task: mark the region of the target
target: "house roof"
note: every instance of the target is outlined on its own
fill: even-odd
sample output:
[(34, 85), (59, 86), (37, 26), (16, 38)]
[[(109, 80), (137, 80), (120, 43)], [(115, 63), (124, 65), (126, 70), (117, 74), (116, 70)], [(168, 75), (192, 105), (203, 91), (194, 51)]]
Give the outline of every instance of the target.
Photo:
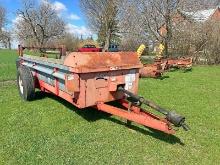
[[(188, 12), (182, 11), (181, 13), (188, 17), (189, 17), (194, 20), (198, 22), (204, 22), (206, 21), (213, 15), (216, 10), (216, 8), (215, 9), (200, 10), (195, 12)], [(217, 7), (218, 10), (220, 8), (218, 7)]]

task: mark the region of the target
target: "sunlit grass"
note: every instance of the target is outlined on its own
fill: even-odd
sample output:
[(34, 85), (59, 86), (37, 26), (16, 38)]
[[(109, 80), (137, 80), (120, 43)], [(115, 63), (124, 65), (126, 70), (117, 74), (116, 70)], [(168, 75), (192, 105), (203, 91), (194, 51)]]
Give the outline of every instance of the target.
[(15, 79), (16, 75), (16, 67), (15, 62), (16, 64), (15, 60), (16, 62), (17, 55), (15, 50), (6, 50), (2, 49), (4, 50), (0, 50), (0, 81), (10, 80)]

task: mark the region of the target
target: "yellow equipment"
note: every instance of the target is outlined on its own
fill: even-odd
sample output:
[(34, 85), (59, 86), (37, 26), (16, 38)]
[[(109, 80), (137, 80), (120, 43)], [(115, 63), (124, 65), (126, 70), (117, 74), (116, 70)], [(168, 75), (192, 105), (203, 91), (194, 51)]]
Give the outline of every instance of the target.
[(141, 44), (137, 51), (138, 56), (140, 59), (140, 57), (144, 51), (146, 47), (144, 44)]
[(158, 47), (158, 51), (156, 56), (159, 58), (162, 58), (163, 56), (163, 52), (165, 48), (165, 46), (161, 43)]

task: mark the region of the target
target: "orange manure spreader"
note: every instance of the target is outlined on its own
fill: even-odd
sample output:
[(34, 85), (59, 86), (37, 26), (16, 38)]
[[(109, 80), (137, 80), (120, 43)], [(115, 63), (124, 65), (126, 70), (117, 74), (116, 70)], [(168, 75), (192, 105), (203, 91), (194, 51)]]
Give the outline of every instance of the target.
[[(51, 93), (67, 101), (81, 110), (88, 107), (92, 107), (104, 112), (126, 119), (129, 123), (134, 122), (152, 129), (158, 130), (168, 134), (175, 134), (175, 127), (183, 127), (185, 131), (189, 129), (185, 121), (185, 117), (178, 114), (172, 111), (169, 111), (159, 106), (153, 102), (137, 95), (138, 91), (139, 71), (143, 66), (138, 57), (137, 53), (131, 52), (73, 52), (61, 59), (53, 59), (49, 58), (32, 56), (24, 54), (24, 49), (28, 47), (19, 46), (19, 56), (16, 63), (17, 67), (17, 82), (20, 95), (24, 100), (33, 100), (35, 95), (35, 89), (37, 88), (44, 92)], [(163, 115), (158, 116), (141, 107), (146, 104), (149, 108), (150, 107)], [(113, 101), (116, 101), (121, 104), (119, 108), (108, 103)], [(64, 51), (61, 50), (61, 56)]]

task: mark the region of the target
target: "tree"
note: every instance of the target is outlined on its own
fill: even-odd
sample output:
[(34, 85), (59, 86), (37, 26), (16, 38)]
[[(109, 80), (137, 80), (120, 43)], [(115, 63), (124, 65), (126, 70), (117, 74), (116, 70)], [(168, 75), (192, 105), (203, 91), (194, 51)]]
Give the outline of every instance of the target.
[(118, 1), (116, 0), (110, 0), (112, 1), (106, 0), (95, 0), (97, 1), (91, 0), (80, 0), (80, 5), (86, 16), (88, 23), (92, 29), (94, 31), (98, 33), (98, 41), (104, 45), (104, 47), (103, 51), (107, 51), (111, 42), (117, 40), (118, 38), (118, 22), (117, 18), (118, 14)]
[(1, 33), (4, 26), (5, 26), (6, 20), (6, 12), (5, 7), (4, 9), (1, 5), (0, 7), (0, 31)]
[(118, 18), (119, 22), (119, 33), (121, 37), (120, 48), (120, 50), (131, 51), (136, 51), (138, 47), (142, 44), (148, 45), (149, 43), (150, 37), (149, 39), (149, 34), (147, 31), (147, 29), (144, 29), (143, 26), (142, 16), (139, 10), (138, 5), (141, 5), (134, 0), (121, 0), (120, 4), (118, 8), (119, 12)]
[(16, 33), (19, 39), (27, 44), (29, 44), (41, 47), (45, 46), (50, 40), (59, 38), (63, 36), (65, 32), (65, 24), (63, 20), (58, 16), (58, 14), (49, 2), (50, 1), (43, 0), (45, 1), (40, 1), (40, 5), (36, 5), (34, 1), (30, 0), (24, 0), (23, 3), (23, 8), (18, 10), (17, 13), (18, 20), (15, 24), (16, 30), (17, 28)]
[(72, 51), (70, 52), (77, 51), (79, 43), (80, 43), (80, 39), (77, 37), (71, 34), (67, 33), (66, 33), (64, 37), (63, 38), (62, 40), (61, 38), (61, 44), (64, 45), (65, 45), (65, 46), (67, 50), (68, 51)]
[[(147, 0), (149, 1), (142, 0), (140, 4), (139, 5), (139, 10), (142, 15), (142, 19), (143, 25), (148, 32), (150, 33), (153, 38), (160, 42), (164, 44), (165, 48), (165, 56), (168, 56), (169, 52), (168, 53), (169, 44), (172, 38), (173, 17), (176, 13), (177, 9), (178, 9), (180, 4), (180, 0)], [(162, 27), (166, 29), (166, 33), (165, 35), (160, 32), (162, 31), (160, 31)]]
[(0, 43), (6, 48), (12, 49), (11, 48), (11, 43), (12, 37), (10, 31), (9, 32), (6, 28), (6, 22), (7, 24), (6, 17), (6, 12), (5, 8), (0, 6)]
[[(207, 4), (205, 4), (198, 0), (198, 1), (195, 0), (191, 3), (186, 1), (183, 7), (182, 15), (184, 19), (181, 21), (176, 22), (176, 23), (172, 30), (172, 39), (170, 43), (171, 47), (172, 54), (175, 54), (175, 56), (189, 56), (193, 57), (194, 63), (213, 64), (220, 64), (220, 48), (219, 50), (220, 44), (220, 37), (219, 32), (220, 28), (219, 20), (212, 19), (211, 17), (201, 17), (199, 20), (196, 16), (200, 13), (204, 13), (204, 9), (218, 9), (214, 4), (215, 1), (211, 1)], [(186, 5), (190, 12), (186, 12)], [(191, 4), (194, 2), (196, 4)]]
[[(169, 54), (168, 47), (171, 48), (173, 43), (173, 30), (177, 28), (173, 26), (174, 22), (173, 18), (177, 13), (178, 10), (189, 11), (193, 12), (197, 10), (204, 9), (209, 9), (216, 5), (218, 0), (174, 0), (138, 0), (140, 1), (134, 0), (121, 0), (122, 5), (119, 6), (119, 17), (118, 15), (119, 23), (119, 29), (122, 39), (121, 45), (125, 50), (130, 49), (128, 50), (133, 50), (137, 49), (138, 44), (145, 43), (143, 44), (148, 44), (151, 50), (156, 42), (161, 42), (165, 44), (166, 48), (165, 54)], [(167, 31), (168, 31), (166, 35), (160, 33), (161, 27)]]
[(11, 49), (11, 44), (12, 38), (11, 33), (12, 32), (3, 30), (1, 34), (1, 42), (5, 48)]

